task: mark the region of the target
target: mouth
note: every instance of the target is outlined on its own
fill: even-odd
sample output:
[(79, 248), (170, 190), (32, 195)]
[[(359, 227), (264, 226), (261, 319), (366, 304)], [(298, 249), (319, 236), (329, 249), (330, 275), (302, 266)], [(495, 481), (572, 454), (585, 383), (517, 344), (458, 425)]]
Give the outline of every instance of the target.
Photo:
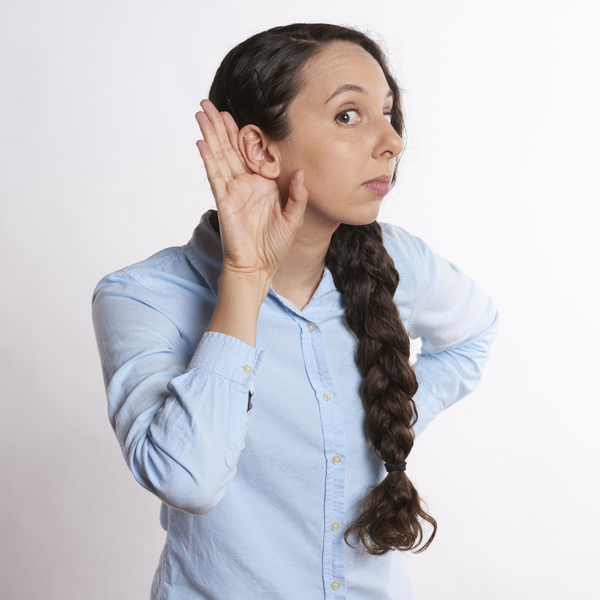
[(383, 175), (381, 176), (366, 182), (361, 185), (378, 195), (385, 195), (389, 192), (390, 186), (391, 175)]

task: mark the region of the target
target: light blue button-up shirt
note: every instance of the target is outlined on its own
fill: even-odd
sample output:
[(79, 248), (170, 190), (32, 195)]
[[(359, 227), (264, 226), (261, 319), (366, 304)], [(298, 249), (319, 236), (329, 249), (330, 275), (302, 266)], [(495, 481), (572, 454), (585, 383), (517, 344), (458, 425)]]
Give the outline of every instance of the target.
[[(387, 474), (364, 432), (364, 412), (359, 395), (361, 377), (354, 360), (356, 340), (344, 321), (344, 298), (336, 289), (328, 268), (309, 304), (302, 311), (271, 288), (261, 308), (257, 329), (257, 349), (223, 333), (205, 332), (215, 307), (222, 259), (220, 240), (204, 216), (187, 246), (166, 249), (148, 259), (102, 279), (94, 294), (93, 316), (107, 392), (110, 420), (136, 481), (162, 499), (161, 520), (167, 539), (152, 586), (152, 600), (385, 600), (412, 599), (410, 583), (397, 551), (376, 557), (344, 543), (343, 532), (357, 514), (359, 501)], [(395, 299), (409, 336), (423, 340), (415, 368), (421, 385), (414, 399), (420, 416), (414, 430), (417, 436), (437, 414), (472, 391), (478, 383), (497, 327), (497, 313), (491, 302), (457, 267), (432, 252), (424, 242), (398, 227), (383, 224), (384, 242), (401, 276)]]

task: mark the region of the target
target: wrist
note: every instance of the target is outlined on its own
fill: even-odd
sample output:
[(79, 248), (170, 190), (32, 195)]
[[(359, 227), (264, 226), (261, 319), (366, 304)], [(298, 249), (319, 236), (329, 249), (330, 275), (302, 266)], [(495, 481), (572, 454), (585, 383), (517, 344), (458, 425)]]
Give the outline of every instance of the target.
[(219, 286), (217, 302), (212, 318), (206, 331), (218, 332), (235, 337), (251, 346), (256, 346), (256, 329), (261, 306), (268, 291), (270, 282), (267, 278), (257, 273), (241, 273), (224, 270), (219, 278)]
[(233, 293), (239, 297), (243, 297), (248, 301), (256, 301), (259, 310), (269, 290), (273, 276), (263, 271), (241, 271), (224, 266), (218, 280), (219, 295)]

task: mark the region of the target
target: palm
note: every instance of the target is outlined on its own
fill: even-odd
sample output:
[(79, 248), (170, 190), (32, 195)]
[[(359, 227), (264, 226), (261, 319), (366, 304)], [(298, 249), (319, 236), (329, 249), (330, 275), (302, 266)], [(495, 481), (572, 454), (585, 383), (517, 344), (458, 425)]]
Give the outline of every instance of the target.
[(203, 101), (202, 106), (205, 112), (197, 115), (204, 139), (198, 143), (218, 209), (224, 257), (224, 266), (238, 271), (249, 272), (262, 271), (273, 274), (289, 249), (301, 224), (306, 198), (296, 199), (290, 191), (290, 199), (285, 209), (282, 209), (279, 189), (275, 181), (252, 172), (247, 166), (237, 146), (237, 127), (228, 114), (220, 114), (209, 101)]
[(256, 266), (269, 271), (275, 269), (292, 242), (295, 234), (294, 226), (283, 217), (279, 189), (274, 181), (255, 174), (244, 173), (227, 185), (227, 195), (218, 203), (219, 217), (223, 233), (223, 241), (224, 261), (231, 266), (241, 270), (251, 270)]

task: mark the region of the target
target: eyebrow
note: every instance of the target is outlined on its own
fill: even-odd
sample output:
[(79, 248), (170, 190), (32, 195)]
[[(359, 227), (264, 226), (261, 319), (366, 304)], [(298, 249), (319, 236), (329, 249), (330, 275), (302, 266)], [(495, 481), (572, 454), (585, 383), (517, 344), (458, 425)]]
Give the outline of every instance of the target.
[[(344, 84), (346, 85), (339, 86), (330, 97), (326, 100), (325, 104), (326, 104), (335, 97), (341, 94), (349, 91), (353, 91), (358, 92), (364, 94), (368, 96), (369, 95), (368, 91), (364, 88), (358, 85), (352, 84)], [(393, 93), (391, 89), (390, 89), (387, 94), (386, 98), (393, 97)]]

